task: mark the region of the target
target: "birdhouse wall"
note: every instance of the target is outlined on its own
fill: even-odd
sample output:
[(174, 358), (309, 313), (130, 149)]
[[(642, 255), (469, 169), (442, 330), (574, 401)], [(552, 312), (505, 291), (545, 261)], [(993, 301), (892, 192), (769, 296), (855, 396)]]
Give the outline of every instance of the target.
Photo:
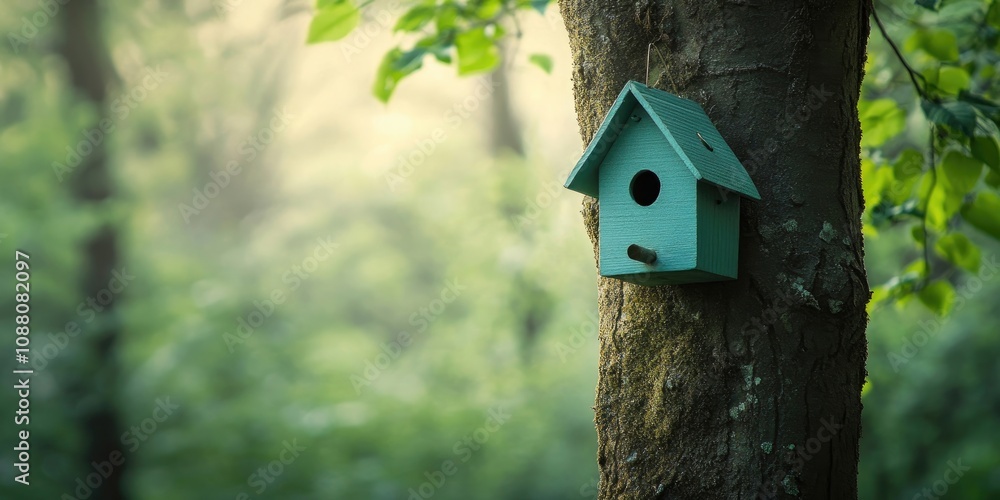
[[(633, 280), (658, 272), (691, 270), (697, 266), (697, 181), (641, 106), (636, 106), (631, 112), (639, 120), (630, 119), (606, 156), (599, 172), (600, 228), (600, 267), (602, 275), (622, 277), (636, 275)], [(652, 172), (659, 181), (659, 189), (654, 201), (645, 207), (636, 201), (634, 189), (649, 189), (641, 184), (633, 187), (633, 181), (648, 180), (648, 176), (637, 179), (636, 174), (646, 170)], [(658, 259), (651, 265), (629, 259), (626, 249), (633, 243), (655, 251)]]
[(697, 220), (698, 248), (697, 269), (724, 277), (734, 278), (737, 276), (739, 233), (740, 196), (704, 182), (698, 182), (698, 213)]

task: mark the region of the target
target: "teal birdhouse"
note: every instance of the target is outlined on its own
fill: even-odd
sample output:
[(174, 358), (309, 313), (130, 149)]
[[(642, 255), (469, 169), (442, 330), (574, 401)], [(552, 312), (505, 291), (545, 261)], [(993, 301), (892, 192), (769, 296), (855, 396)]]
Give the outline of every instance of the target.
[(615, 101), (595, 136), (566, 182), (565, 187), (599, 199), (599, 266), (601, 275), (644, 285), (677, 284), (735, 279), (737, 275), (740, 207), (740, 195), (759, 200), (760, 196), (749, 175), (700, 106), (694, 102), (630, 80)]

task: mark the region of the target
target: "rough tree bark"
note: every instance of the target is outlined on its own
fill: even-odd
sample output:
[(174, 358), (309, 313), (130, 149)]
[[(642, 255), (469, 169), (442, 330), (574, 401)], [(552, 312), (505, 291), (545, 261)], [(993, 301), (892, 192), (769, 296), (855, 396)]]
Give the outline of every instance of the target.
[[(627, 79), (644, 80), (648, 42), (656, 42), (648, 84), (700, 102), (750, 173), (764, 200), (742, 202), (739, 280), (728, 282), (677, 286), (643, 287), (608, 279), (599, 280), (600, 360), (596, 407), (601, 498), (815, 498), (856, 499), (862, 385), (865, 377), (867, 284), (860, 227), (863, 200), (860, 189), (858, 101), (868, 32), (869, 1), (647, 0), (628, 2), (561, 0), (573, 54), (575, 102), (583, 140), (589, 141)], [(583, 209), (585, 224), (597, 252), (598, 202), (587, 197)]]

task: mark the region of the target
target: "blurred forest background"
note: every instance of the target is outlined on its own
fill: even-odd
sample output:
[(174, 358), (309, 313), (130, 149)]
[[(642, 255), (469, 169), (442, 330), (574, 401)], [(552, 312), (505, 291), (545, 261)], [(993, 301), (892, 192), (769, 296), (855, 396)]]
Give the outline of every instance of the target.
[[(339, 43), (305, 46), (312, 3), (229, 0), (173, 2), (106, 0), (96, 10), (107, 58), (88, 50), (94, 41), (72, 37), (92, 19), (65, 20), (75, 2), (5, 2), (0, 10), (0, 159), (0, 247), (9, 260), (0, 264), (0, 280), (12, 288), (3, 300), (4, 350), (14, 348), (14, 250), (29, 252), (32, 276), (31, 486), (14, 483), (16, 393), (0, 390), (0, 499), (81, 498), (97, 481), (106, 497), (151, 500), (245, 498), (302, 499), (399, 499), (430, 491), (439, 499), (571, 499), (596, 497), (596, 442), (592, 410), (597, 364), (595, 263), (579, 213), (580, 197), (560, 187), (583, 147), (573, 111), (568, 47), (557, 7), (521, 18), (524, 36), (504, 50), (508, 63), (492, 74), (458, 79), (453, 68), (432, 64), (400, 85), (389, 105), (379, 103), (369, 91), (380, 59), (394, 42), (392, 27), (405, 6), (380, 0), (366, 6), (359, 30)], [(862, 499), (910, 498), (940, 481), (955, 461), (971, 468), (947, 491), (948, 498), (998, 498), (1000, 487), (1000, 275), (997, 242), (980, 233), (981, 272), (950, 278), (957, 294), (953, 311), (942, 318), (913, 301), (877, 307), (871, 322), (860, 481)], [(864, 96), (891, 96), (907, 124), (884, 139), (888, 150), (926, 143), (926, 123), (904, 73), (882, 38), (873, 30)], [(901, 42), (926, 29), (951, 29), (993, 6), (978, 0), (935, 14), (903, 1), (878, 4), (891, 33)], [(883, 283), (920, 255), (907, 229), (886, 227), (866, 238), (866, 258), (872, 284)], [(101, 461), (117, 450), (124, 458), (110, 479), (94, 479)], [(527, 61), (531, 53), (547, 53), (555, 63), (550, 75)], [(976, 63), (995, 68), (1000, 59), (993, 50)], [(18, 368), (11, 354), (0, 357), (2, 372)], [(908, 43), (904, 51), (920, 65), (920, 46)], [(107, 178), (86, 169), (102, 163)], [(76, 168), (72, 155), (89, 144)]]

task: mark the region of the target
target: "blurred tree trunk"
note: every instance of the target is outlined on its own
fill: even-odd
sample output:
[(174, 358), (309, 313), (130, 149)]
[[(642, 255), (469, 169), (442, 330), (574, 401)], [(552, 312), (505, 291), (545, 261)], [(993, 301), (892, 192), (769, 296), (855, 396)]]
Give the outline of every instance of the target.
[[(517, 55), (517, 51), (502, 45), (503, 62), (490, 74), (495, 84), (491, 98), (490, 129), (491, 156), (496, 160), (510, 154), (524, 159), (526, 153), (520, 126), (512, 104), (509, 71), (513, 63), (511, 59)], [(515, 323), (519, 328), (522, 362), (530, 362), (537, 344), (538, 336), (549, 320), (552, 309), (552, 298), (545, 288), (520, 266), (516, 271), (510, 296), (510, 313), (516, 317)], [(502, 176), (503, 182), (510, 182), (513, 196), (506, 208), (509, 217), (519, 215), (526, 196), (534, 196), (535, 180), (525, 171), (524, 175)], [(526, 246), (534, 245), (534, 229), (523, 225), (518, 227), (520, 236)]]
[[(817, 2), (738, 0), (700, 0), (621, 2), (566, 0), (560, 3), (573, 51), (575, 103), (583, 139), (589, 141), (627, 79), (644, 80), (648, 42), (655, 42), (649, 84), (700, 102), (750, 173), (764, 200), (743, 200), (739, 280), (727, 282), (679, 286), (641, 287), (606, 278), (599, 281), (600, 361), (596, 406), (601, 498), (737, 499), (763, 498), (856, 499), (862, 385), (865, 379), (867, 282), (863, 264), (859, 154), (860, 128), (856, 110), (865, 57), (870, 5), (867, 1)], [(597, 251), (598, 203), (587, 197), (583, 210), (586, 227)]]
[(491, 100), (491, 148), (494, 158), (504, 153), (512, 153), (523, 158), (525, 151), (519, 125), (512, 108), (509, 85), (507, 57), (511, 56), (510, 51), (505, 46), (502, 50), (504, 63), (499, 65), (493, 72), (491, 76), (497, 84), (494, 88)]
[[(87, 366), (94, 367), (92, 372), (80, 374), (68, 383), (72, 397), (78, 399), (81, 413), (79, 419), (83, 425), (82, 433), (86, 438), (85, 475), (93, 472), (92, 463), (108, 463), (111, 452), (125, 453), (118, 437), (122, 428), (116, 412), (119, 371), (116, 349), (121, 335), (121, 329), (115, 308), (115, 296), (103, 307), (96, 321), (84, 326), (84, 339), (92, 357)], [(81, 97), (93, 104), (97, 114), (86, 130), (98, 129), (102, 120), (107, 119), (107, 88), (113, 79), (113, 71), (101, 28), (100, 13), (96, 0), (75, 0), (66, 4), (59, 18), (62, 24), (62, 55), (67, 65), (71, 82)], [(93, 298), (108, 287), (114, 270), (121, 270), (118, 231), (111, 223), (105, 223), (88, 238), (82, 249), (84, 268), (81, 290), (82, 297)], [(74, 197), (82, 204), (98, 205), (113, 197), (114, 189), (106, 152), (106, 139), (94, 144), (92, 153), (84, 157), (71, 178), (71, 189)], [(115, 467), (113, 471), (89, 497), (96, 500), (119, 500), (125, 498), (122, 480), (128, 462), (126, 457), (126, 462)]]

